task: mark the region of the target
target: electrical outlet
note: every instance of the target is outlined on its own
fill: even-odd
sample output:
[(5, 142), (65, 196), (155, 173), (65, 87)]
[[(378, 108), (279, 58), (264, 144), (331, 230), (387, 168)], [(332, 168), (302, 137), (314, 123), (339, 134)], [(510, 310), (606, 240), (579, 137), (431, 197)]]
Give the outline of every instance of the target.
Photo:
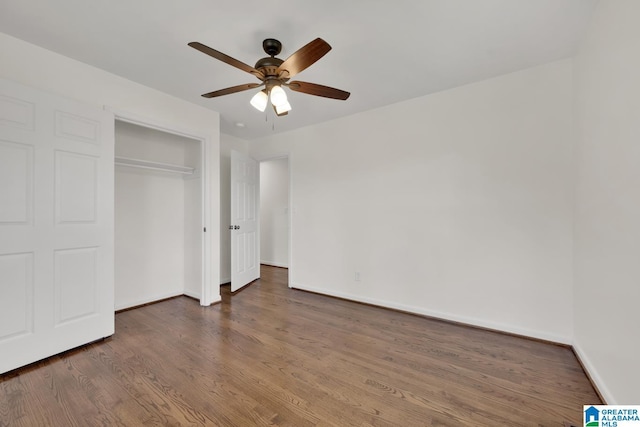
[(354, 279), (355, 281), (359, 281), (361, 280), (360, 276), (360, 272), (358, 271), (356, 271), (354, 275)]

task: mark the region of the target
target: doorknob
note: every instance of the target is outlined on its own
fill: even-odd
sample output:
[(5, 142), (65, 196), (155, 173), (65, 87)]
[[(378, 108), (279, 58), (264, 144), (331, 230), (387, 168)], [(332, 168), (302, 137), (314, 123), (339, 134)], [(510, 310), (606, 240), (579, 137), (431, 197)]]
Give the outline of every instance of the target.
[(233, 224), (232, 226), (231, 224), (229, 227), (229, 230), (233, 230), (234, 228)]
[(233, 228), (237, 230), (241, 228), (240, 227), (239, 225), (235, 225), (237, 226), (233, 226), (235, 227)]

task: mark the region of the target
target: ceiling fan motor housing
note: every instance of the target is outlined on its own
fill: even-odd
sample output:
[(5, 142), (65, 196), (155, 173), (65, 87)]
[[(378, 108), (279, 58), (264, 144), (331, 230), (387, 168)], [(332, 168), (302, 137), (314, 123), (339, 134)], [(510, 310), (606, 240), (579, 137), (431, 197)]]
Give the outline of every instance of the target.
[(266, 53), (271, 56), (275, 56), (279, 54), (281, 52), (282, 46), (281, 42), (275, 39), (269, 38), (268, 38), (263, 41), (263, 48)]
[(284, 61), (274, 56), (281, 52), (282, 45), (278, 40), (269, 38), (263, 41), (263, 50), (271, 57), (265, 57), (258, 60), (255, 65), (256, 69), (263, 72), (267, 81), (277, 79), (277, 69)]
[(267, 68), (272, 67), (276, 70), (283, 62), (284, 61), (280, 59), (275, 57), (264, 57), (257, 61), (255, 65), (255, 68), (259, 70), (263, 68)]

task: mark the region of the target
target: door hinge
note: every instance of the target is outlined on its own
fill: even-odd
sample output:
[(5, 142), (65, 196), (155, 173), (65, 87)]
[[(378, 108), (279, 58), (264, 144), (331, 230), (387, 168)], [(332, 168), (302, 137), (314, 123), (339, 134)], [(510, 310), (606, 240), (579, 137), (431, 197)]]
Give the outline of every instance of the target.
[(206, 232), (206, 227), (204, 227), (203, 231)]

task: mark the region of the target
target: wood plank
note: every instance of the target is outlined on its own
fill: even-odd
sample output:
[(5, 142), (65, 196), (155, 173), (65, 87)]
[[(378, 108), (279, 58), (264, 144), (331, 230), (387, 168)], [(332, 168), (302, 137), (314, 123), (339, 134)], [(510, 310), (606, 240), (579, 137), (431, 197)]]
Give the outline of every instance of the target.
[(184, 296), (116, 314), (115, 336), (0, 376), (0, 426), (171, 425), (209, 426), (287, 425), (292, 426), (336, 425), (381, 426), (437, 425), (442, 426), (563, 426), (565, 421), (580, 425), (583, 404), (601, 404), (597, 395), (570, 348), (327, 297), (287, 288), (287, 269), (262, 266), (262, 278), (233, 296), (227, 287), (222, 287), (222, 303), (211, 307), (199, 307), (198, 302)]

